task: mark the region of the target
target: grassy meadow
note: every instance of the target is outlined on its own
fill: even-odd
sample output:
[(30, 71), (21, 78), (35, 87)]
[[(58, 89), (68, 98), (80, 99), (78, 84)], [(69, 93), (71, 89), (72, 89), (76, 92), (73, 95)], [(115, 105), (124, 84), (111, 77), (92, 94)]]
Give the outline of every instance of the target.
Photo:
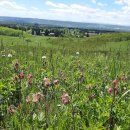
[(130, 33), (118, 33), (104, 34), (87, 38), (56, 37), (32, 36), (24, 33), (24, 36), (18, 35), (13, 36), (10, 34), (7, 36), (1, 33), (0, 38), (0, 81), (0, 129), (3, 130), (130, 130)]

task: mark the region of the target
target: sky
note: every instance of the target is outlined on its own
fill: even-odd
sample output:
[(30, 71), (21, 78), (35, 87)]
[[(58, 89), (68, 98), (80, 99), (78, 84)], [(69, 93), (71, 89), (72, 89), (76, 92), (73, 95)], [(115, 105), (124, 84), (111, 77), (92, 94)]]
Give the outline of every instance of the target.
[(48, 19), (52, 20), (71, 21), (78, 22), (97, 23), (115, 24), (118, 25), (129, 25), (130, 27), (130, 0), (0, 0), (0, 16), (11, 16), (29, 18), (33, 18)]

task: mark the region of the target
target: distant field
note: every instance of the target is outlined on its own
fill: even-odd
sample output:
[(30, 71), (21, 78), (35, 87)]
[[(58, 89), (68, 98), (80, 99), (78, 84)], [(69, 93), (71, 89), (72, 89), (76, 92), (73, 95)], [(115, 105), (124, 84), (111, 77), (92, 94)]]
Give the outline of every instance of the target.
[(24, 35), (16, 35), (22, 32), (16, 32), (15, 38), (12, 34), (10, 29), (5, 30), (11, 32), (5, 34), (10, 36), (0, 35), (0, 52), (1, 50), (0, 59), (0, 101), (1, 105), (0, 118), (1, 123), (0, 128), (2, 130), (43, 130), (120, 130), (130, 130), (130, 33), (119, 33), (105, 34), (88, 38), (71, 38), (36, 36), (31, 36), (24, 32)]
[[(4, 45), (7, 44), (8, 46), (12, 45), (10, 46), (16, 45), (23, 46), (27, 44), (30, 46), (38, 46), (40, 45), (44, 47), (51, 48), (57, 48), (57, 47), (61, 49), (63, 48), (70, 49), (74, 51), (80, 50), (83, 51), (107, 51), (111, 50), (118, 51), (124, 51), (128, 49), (129, 48), (130, 38), (130, 33), (114, 33), (113, 34), (105, 34), (100, 36), (96, 36), (88, 38), (58, 38), (54, 37), (36, 36), (25, 36), (25, 38), (19, 37), (1, 36), (0, 37), (3, 41)], [(114, 34), (114, 36), (112, 35)], [(122, 36), (122, 40), (121, 38)]]

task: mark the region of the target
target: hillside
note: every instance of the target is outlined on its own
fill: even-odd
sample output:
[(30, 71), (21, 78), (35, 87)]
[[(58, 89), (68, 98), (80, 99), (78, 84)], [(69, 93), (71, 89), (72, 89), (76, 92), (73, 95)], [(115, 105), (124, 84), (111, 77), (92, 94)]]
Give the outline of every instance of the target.
[[(0, 27), (0, 99), (1, 107), (0, 118), (1, 124), (0, 129), (30, 130), (34, 129), (37, 130), (88, 130), (104, 130), (108, 128), (112, 130), (129, 130), (130, 118), (130, 77), (130, 33), (127, 32), (123, 33), (111, 33), (99, 35), (91, 37), (82, 38), (64, 37), (54, 37), (44, 36), (28, 35), (24, 32), (8, 28)], [(23, 32), (26, 35), (23, 37)]]
[[(130, 33), (127, 32), (123, 33), (119, 32), (113, 33), (108, 33), (91, 37), (82, 38), (60, 37), (55, 37), (37, 36), (33, 36), (21, 31), (9, 28), (4, 27), (0, 27), (0, 37), (3, 41), (5, 46), (5, 44), (10, 47), (10, 43), (14, 43), (12, 44), (15, 45), (24, 46), (24, 44), (27, 44), (31, 46), (36, 46), (40, 44), (41, 46), (49, 49), (53, 49), (58, 48), (62, 50), (64, 48), (68, 50), (70, 50), (74, 52), (80, 50), (81, 52), (90, 51), (108, 51), (110, 50), (125, 51), (128, 47), (130, 43)], [(23, 36), (23, 34), (25, 38), (24, 39), (19, 37)], [(17, 37), (19, 38), (16, 38)]]
[(4, 24), (7, 23), (23, 24), (36, 24), (34, 23), (41, 24), (47, 26), (65, 27), (78, 28), (90, 29), (99, 30), (115, 31), (123, 31), (130, 32), (130, 27), (128, 26), (111, 25), (105, 24), (88, 23), (72, 22), (64, 21), (48, 20), (43, 19), (27, 18), (11, 17), (4, 17), (0, 16), (0, 21), (1, 25), (3, 22)]
[(23, 31), (17, 30), (11, 28), (3, 27), (0, 26), (0, 35), (12, 36), (17, 37), (24, 36), (26, 34), (28, 34)]

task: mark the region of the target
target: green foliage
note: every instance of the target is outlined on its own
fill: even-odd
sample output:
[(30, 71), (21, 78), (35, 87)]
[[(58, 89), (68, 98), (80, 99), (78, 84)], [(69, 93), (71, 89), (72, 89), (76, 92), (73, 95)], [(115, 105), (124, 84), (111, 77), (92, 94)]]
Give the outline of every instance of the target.
[[(0, 114), (1, 124), (1, 129), (30, 130), (28, 129), (41, 130), (45, 129), (48, 130), (102, 130), (108, 129), (115, 130), (129, 130), (130, 118), (130, 78), (130, 48), (129, 33), (116, 33), (112, 34), (104, 34), (100, 36), (85, 38), (63, 38), (32, 36), (28, 36), (24, 38), (5, 36), (0, 36), (1, 41), (0, 76), (0, 94), (1, 110)], [(66, 104), (61, 100), (66, 92), (66, 96), (69, 100)], [(45, 77), (49, 79), (49, 85), (45, 85)], [(114, 87), (113, 80), (118, 79), (118, 82)], [(37, 94), (39, 94), (41, 98), (37, 101)], [(57, 84), (54, 83), (55, 79), (59, 81)], [(109, 89), (111, 87), (112, 87), (113, 94)], [(16, 63), (18, 63), (18, 70), (16, 67)], [(117, 88), (118, 93), (114, 94)], [(11, 53), (12, 57), (7, 56)], [(25, 75), (22, 77), (21, 73)]]
[(4, 27), (0, 27), (0, 35), (12, 36), (17, 37), (22, 37), (26, 35), (27, 34), (23, 31), (17, 30), (10, 28)]

